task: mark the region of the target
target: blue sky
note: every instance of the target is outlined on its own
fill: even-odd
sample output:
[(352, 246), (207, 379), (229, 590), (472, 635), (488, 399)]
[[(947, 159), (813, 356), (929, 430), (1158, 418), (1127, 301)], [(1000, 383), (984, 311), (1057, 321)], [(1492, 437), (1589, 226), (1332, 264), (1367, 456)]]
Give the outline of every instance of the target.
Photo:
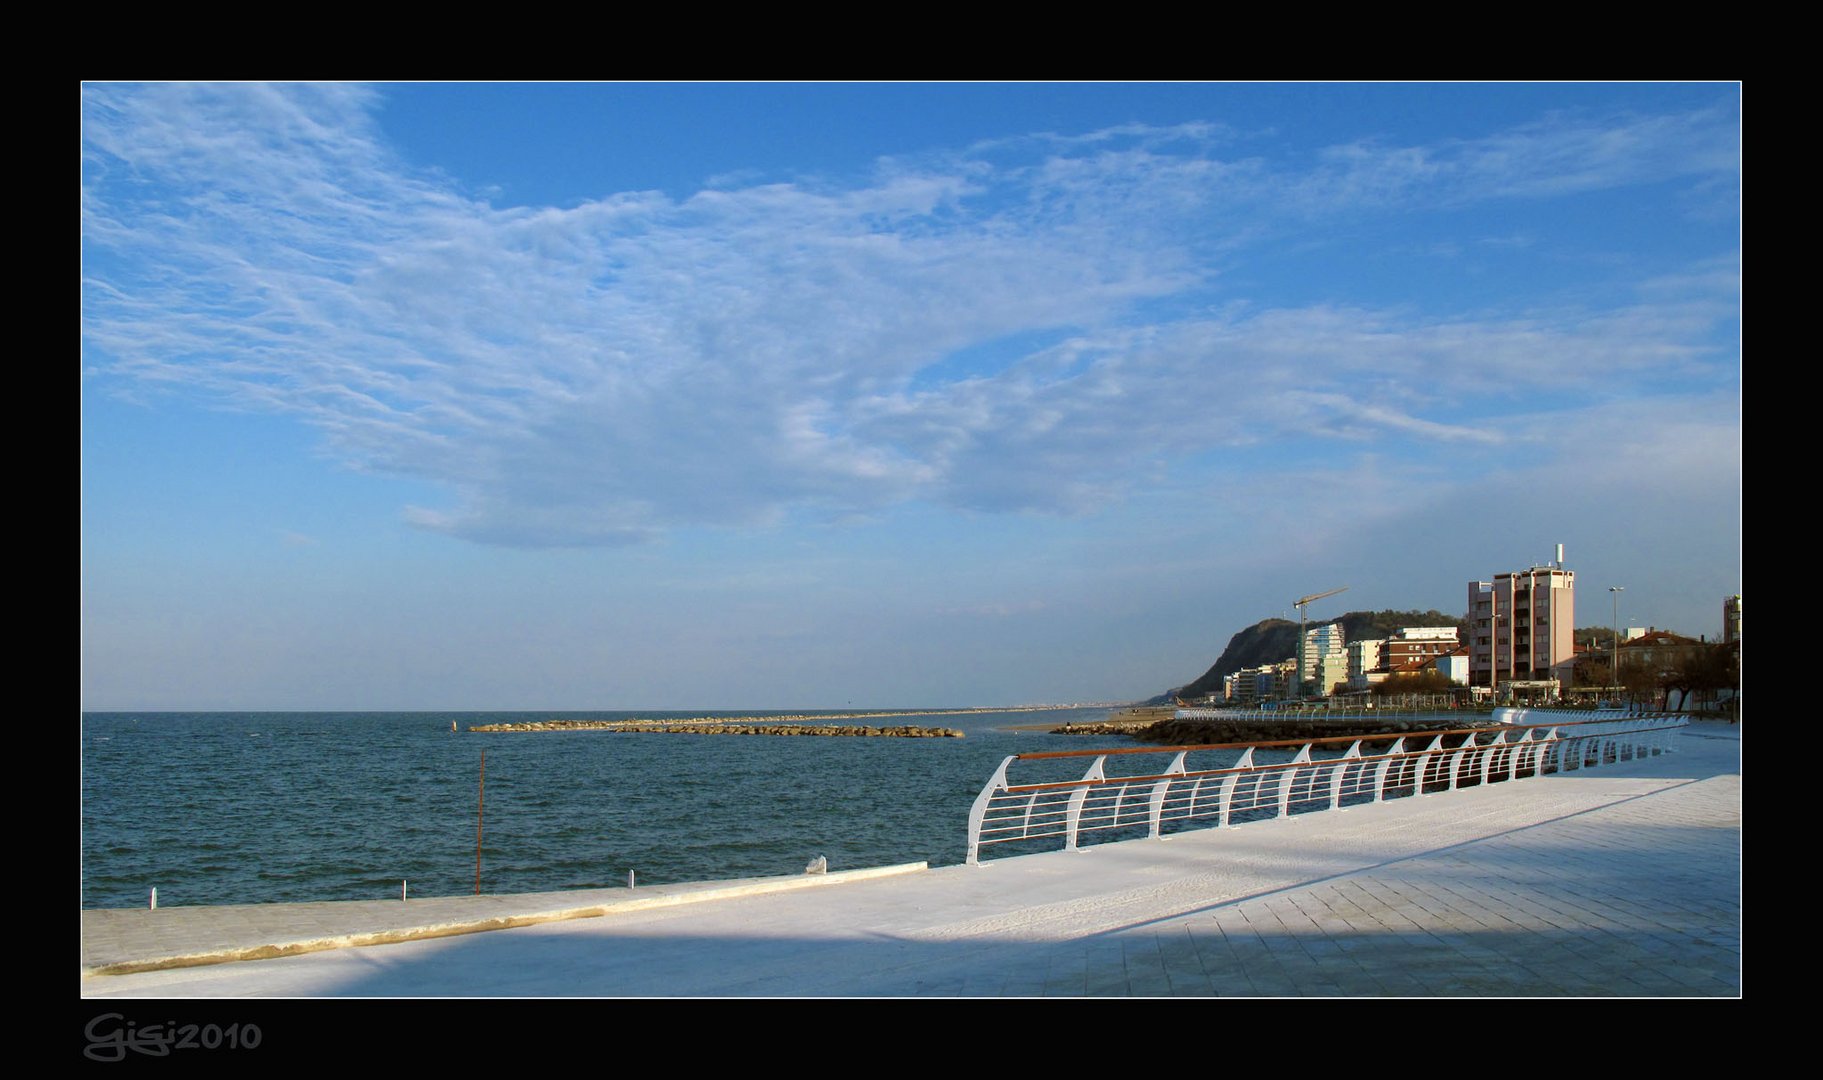
[(1467, 581), (1548, 560), (1559, 542), (1579, 580), (1579, 626), (1610, 622), (1609, 585), (1623, 585), (1622, 622), (1716, 635), (1723, 596), (1740, 591), (1739, 88), (1733, 84), (811, 85), (88, 84), (83, 90), (83, 707), (93, 709), (813, 708), (1138, 699), (1199, 676), (1234, 632), (1312, 592), (1349, 585), (1311, 615), (1381, 607), (1464, 609)]

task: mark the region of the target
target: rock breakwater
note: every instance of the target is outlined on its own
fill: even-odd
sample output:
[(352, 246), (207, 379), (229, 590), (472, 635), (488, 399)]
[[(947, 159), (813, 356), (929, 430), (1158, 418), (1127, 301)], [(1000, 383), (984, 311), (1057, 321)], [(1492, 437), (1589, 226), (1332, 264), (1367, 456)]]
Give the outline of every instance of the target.
[(1232, 720), (1206, 718), (1177, 719), (1173, 707), (1144, 707), (1125, 710), (1099, 722), (1065, 725), (1052, 729), (1051, 734), (1129, 737), (1137, 741), (1168, 746), (1183, 746), (1299, 740), (1334, 737), (1361, 737), (1384, 734), (1392, 736), (1497, 725), (1480, 715), (1434, 719), (1388, 719), (1369, 716), (1360, 718), (1284, 719), (1237, 718)]
[(1231, 743), (1303, 740), (1334, 737), (1363, 737), (1383, 734), (1392, 736), (1496, 725), (1453, 718), (1442, 720), (1250, 720), (1234, 721), (1201, 719), (1167, 720), (1127, 733), (1139, 741), (1171, 746), (1209, 745)]
[(1138, 737), (1140, 732), (1172, 719), (1176, 710), (1169, 706), (1144, 706), (1121, 710), (1104, 720), (1090, 723), (1066, 724), (1050, 730), (1050, 734), (1073, 735), (1126, 735)]

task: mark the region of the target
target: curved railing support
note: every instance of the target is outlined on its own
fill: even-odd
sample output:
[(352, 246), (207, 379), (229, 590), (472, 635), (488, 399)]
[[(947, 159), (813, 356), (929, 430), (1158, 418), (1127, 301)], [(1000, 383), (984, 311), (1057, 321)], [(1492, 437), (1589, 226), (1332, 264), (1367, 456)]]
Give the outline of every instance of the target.
[(1165, 771), (1165, 777), (1155, 783), (1148, 801), (1148, 838), (1160, 839), (1164, 805), (1174, 776), (1180, 776), (1185, 772), (1184, 763), (1187, 751), (1179, 751)]
[(1077, 851), (1082, 809), (1091, 790), (1090, 783), (1107, 779), (1104, 773), (1105, 755), (1097, 757), (1083, 777), (1084, 783), (1071, 794), (1066, 813), (1066, 837), (1065, 850)]
[[(1373, 787), (1373, 801), (1377, 803), (1385, 800), (1386, 778), (1395, 760), (1405, 754), (1405, 738), (1399, 737), (1375, 765)], [(1359, 742), (1353, 744), (1358, 748)]]
[(1296, 766), (1309, 763), (1311, 759), (1310, 755), (1311, 745), (1306, 743), (1290, 763), (1291, 767), (1284, 770), (1278, 787), (1277, 806), (1279, 817), (1289, 817), (1291, 791), (1299, 771)]
[(1361, 758), (1360, 747), (1360, 740), (1355, 740), (1339, 759), (1335, 759), (1337, 763), (1332, 768), (1329, 791), (1329, 810), (1340, 810), (1344, 784), (1351, 761), (1357, 761)]
[(966, 864), (978, 865), (982, 827), (989, 807), (996, 792), (1003, 792), (1008, 788), (1007, 771), (1016, 759), (1014, 755), (1004, 759), (972, 805), (970, 813)]
[(1233, 791), (1240, 776), (1255, 769), (1253, 758), (1254, 748), (1250, 746), (1243, 753), (1230, 772), (1223, 778), (1220, 791), (1220, 800), (1218, 820), (1218, 827), (1230, 827)]

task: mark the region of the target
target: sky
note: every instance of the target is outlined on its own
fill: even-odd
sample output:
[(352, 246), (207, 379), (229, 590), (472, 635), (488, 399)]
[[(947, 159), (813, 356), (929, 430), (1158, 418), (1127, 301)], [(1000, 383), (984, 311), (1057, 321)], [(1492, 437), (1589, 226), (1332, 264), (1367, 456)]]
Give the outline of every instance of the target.
[(1192, 681), (1238, 631), (1314, 592), (1350, 590), (1310, 606), (1312, 620), (1383, 607), (1464, 613), (1468, 583), (1564, 556), (1578, 583), (1577, 625), (1642, 625), (1716, 637), (1724, 597), (1740, 592), (1740, 87), (1735, 84), (89, 84), (82, 87), (81, 698), (87, 710), (824, 709), (1136, 700)]

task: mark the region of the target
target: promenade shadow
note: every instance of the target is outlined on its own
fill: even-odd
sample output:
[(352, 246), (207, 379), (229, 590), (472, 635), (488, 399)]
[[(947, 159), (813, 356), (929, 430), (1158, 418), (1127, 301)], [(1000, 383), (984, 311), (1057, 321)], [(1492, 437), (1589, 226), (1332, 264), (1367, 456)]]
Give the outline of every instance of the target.
[(1723, 928), (1696, 934), (1668, 949), (1662, 930), (1513, 931), (1419, 930), (1321, 935), (1270, 932), (1237, 939), (1212, 926), (1184, 927), (1169, 935), (1129, 934), (1059, 942), (905, 942), (716, 936), (585, 947), (561, 939), (463, 942), (432, 955), (391, 962), (283, 996), (323, 998), (935, 998), (1148, 997), (1733, 997), (1740, 993), (1738, 936)]

